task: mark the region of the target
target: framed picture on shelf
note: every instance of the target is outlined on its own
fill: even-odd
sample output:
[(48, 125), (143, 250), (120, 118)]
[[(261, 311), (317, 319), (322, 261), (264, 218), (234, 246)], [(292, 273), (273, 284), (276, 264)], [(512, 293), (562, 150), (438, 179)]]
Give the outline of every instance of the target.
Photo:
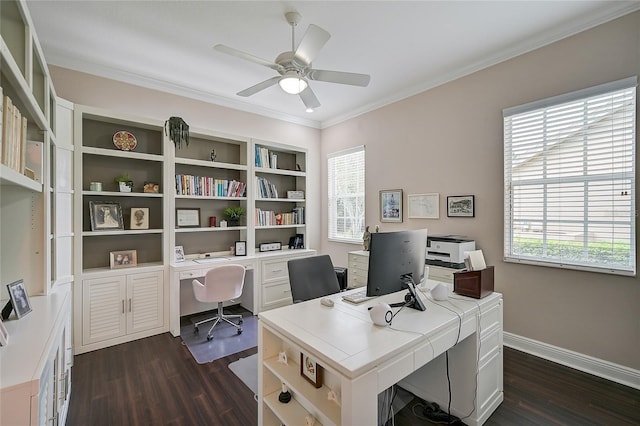
[(137, 229), (149, 229), (149, 208), (137, 207), (133, 207), (135, 208), (131, 208), (131, 212), (130, 229), (134, 230)]
[(322, 373), (323, 369), (316, 361), (309, 356), (301, 352), (300, 357), (300, 370), (302, 377), (314, 385), (315, 388), (320, 388), (322, 385)]
[(246, 241), (236, 241), (235, 244), (235, 256), (245, 256), (247, 255), (246, 246)]
[(447, 217), (475, 217), (475, 204), (474, 195), (466, 195), (462, 196), (447, 196)]
[(89, 201), (91, 228), (92, 231), (112, 230), (124, 230), (121, 205), (117, 202), (99, 202)]
[(8, 332), (1, 319), (0, 320), (0, 346), (6, 346), (8, 343), (9, 336)]
[(31, 312), (32, 310), (29, 298), (26, 290), (24, 285), (24, 281), (22, 279), (9, 284), (8, 283), (7, 287), (13, 309), (16, 313), (17, 318), (21, 318)]
[(184, 250), (183, 246), (175, 246), (175, 262), (181, 262), (185, 261), (185, 257)]
[(408, 204), (408, 218), (439, 219), (439, 193), (431, 193), (429, 194), (410, 194), (407, 196)]
[(393, 190), (380, 190), (380, 218), (381, 222), (403, 222), (402, 201), (403, 193), (402, 189), (397, 189)]
[(137, 250), (126, 250), (122, 251), (116, 251), (110, 252), (110, 265), (111, 269), (131, 267), (137, 266)]
[(176, 208), (176, 226), (181, 228), (188, 227), (200, 227), (200, 208)]

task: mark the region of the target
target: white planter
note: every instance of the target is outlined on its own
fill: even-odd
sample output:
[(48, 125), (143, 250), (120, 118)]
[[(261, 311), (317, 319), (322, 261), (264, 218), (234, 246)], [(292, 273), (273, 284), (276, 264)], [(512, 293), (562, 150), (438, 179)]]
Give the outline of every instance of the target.
[(132, 190), (131, 186), (129, 186), (128, 182), (119, 182), (119, 188), (120, 192), (131, 192)]

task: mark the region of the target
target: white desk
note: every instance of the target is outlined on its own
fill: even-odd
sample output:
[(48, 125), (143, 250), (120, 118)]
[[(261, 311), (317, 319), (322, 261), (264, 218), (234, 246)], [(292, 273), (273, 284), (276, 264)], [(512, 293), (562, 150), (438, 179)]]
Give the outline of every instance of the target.
[[(293, 258), (312, 256), (316, 254), (316, 250), (308, 249), (302, 249), (286, 250), (259, 253), (251, 256), (238, 256), (228, 255), (223, 257), (206, 259), (211, 261), (203, 263), (192, 260), (170, 264), (169, 309), (169, 328), (172, 336), (180, 336), (180, 316), (217, 308), (217, 304), (207, 305), (195, 301), (191, 284), (193, 279), (203, 277), (209, 269), (226, 264), (240, 264), (248, 268), (243, 293), (239, 301), (242, 306), (256, 314), (264, 310), (286, 305), (292, 303), (288, 278), (287, 261)], [(183, 289), (180, 282), (184, 280)], [(187, 298), (190, 302), (184, 303)]]
[[(448, 350), (452, 392), (452, 413), (470, 425), (482, 425), (503, 400), (502, 361), (502, 296), (498, 292), (479, 300), (453, 294), (448, 302), (434, 302), (427, 291), (419, 293), (427, 308), (424, 312), (405, 308), (395, 317), (391, 328), (372, 325), (367, 308), (382, 302), (391, 303), (401, 301), (405, 292), (380, 297), (356, 306), (341, 300), (342, 294), (331, 295), (336, 305), (332, 308), (321, 305), (317, 299), (260, 313), (258, 345), (259, 363), (259, 398), (258, 425), (303, 424), (305, 415), (311, 413), (321, 425), (377, 425), (377, 394), (397, 383), (428, 401), (435, 401), (442, 407), (447, 407), (448, 395), (444, 354)], [(324, 370), (323, 387), (316, 389), (301, 377), (299, 364), (301, 351), (315, 358)], [(287, 384), (293, 396), (291, 403), (281, 404), (277, 398), (283, 382)], [(327, 400), (327, 393), (331, 388), (337, 393), (340, 405)], [(278, 354), (281, 350), (287, 353), (288, 365), (278, 362)], [(427, 287), (435, 285), (436, 281), (428, 281)]]

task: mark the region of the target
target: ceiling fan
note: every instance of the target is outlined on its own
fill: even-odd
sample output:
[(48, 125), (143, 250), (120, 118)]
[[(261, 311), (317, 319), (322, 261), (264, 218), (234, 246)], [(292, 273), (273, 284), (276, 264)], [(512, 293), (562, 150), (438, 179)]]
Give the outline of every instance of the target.
[(285, 92), (292, 94), (298, 94), (309, 112), (321, 105), (319, 101), (309, 85), (308, 80), (320, 81), (365, 87), (369, 84), (370, 75), (335, 71), (312, 69), (311, 64), (320, 50), (324, 46), (331, 36), (328, 32), (311, 23), (296, 49), (295, 46), (295, 28), (302, 16), (296, 12), (288, 12), (284, 15), (292, 30), (292, 40), (291, 51), (284, 52), (278, 55), (274, 62), (268, 61), (245, 52), (220, 44), (213, 46), (217, 51), (241, 58), (248, 61), (271, 68), (281, 74), (236, 93), (240, 96), (247, 97), (272, 86), (278, 83)]

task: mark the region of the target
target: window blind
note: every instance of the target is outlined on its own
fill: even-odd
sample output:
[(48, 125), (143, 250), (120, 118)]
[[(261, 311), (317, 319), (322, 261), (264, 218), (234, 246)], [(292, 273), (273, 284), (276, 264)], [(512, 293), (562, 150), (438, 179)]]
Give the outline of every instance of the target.
[(636, 77), (622, 80), (513, 108), (504, 110), (504, 261), (518, 262), (630, 275), (635, 275), (635, 223)]
[(365, 150), (363, 145), (328, 155), (328, 239), (335, 241), (357, 243), (361, 242), (364, 231), (365, 215)]

